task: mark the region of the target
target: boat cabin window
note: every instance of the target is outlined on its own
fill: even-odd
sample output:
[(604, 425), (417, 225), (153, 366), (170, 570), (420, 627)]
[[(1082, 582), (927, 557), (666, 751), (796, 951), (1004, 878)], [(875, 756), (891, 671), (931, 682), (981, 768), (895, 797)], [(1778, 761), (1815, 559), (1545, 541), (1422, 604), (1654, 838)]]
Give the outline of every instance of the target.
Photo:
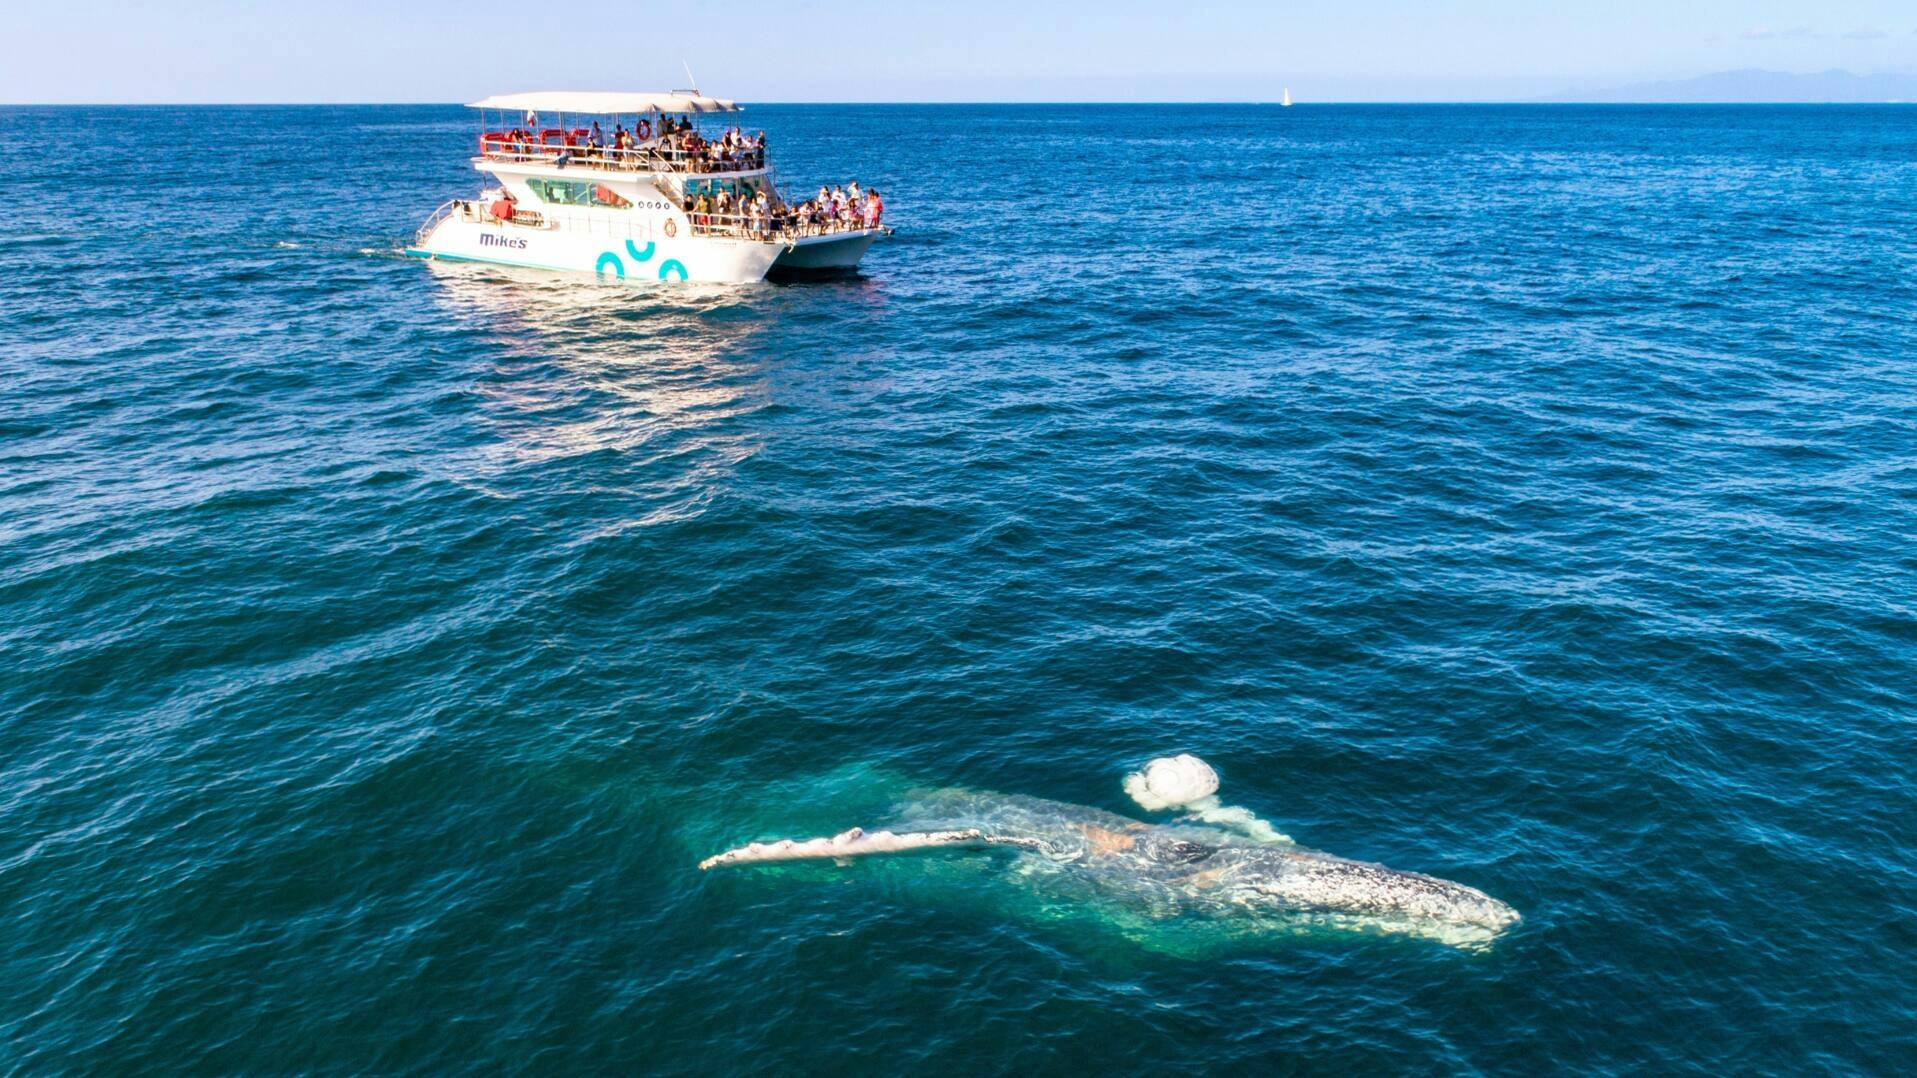
[(750, 197), (757, 193), (758, 186), (754, 181), (748, 180), (718, 179), (687, 179), (683, 184), (685, 196), (695, 198), (702, 195), (715, 196), (721, 191), (735, 196)]
[(631, 208), (631, 203), (605, 184), (582, 181), (570, 181), (533, 178), (527, 180), (528, 185), (541, 200), (550, 204), (620, 208)]

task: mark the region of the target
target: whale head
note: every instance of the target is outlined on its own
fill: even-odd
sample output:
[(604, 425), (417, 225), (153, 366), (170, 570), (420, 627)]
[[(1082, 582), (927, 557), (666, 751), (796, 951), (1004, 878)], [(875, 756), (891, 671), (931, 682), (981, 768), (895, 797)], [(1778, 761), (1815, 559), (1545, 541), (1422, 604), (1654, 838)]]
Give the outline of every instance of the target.
[(1232, 899), (1250, 910), (1368, 929), (1378, 932), (1419, 936), (1463, 947), (1488, 944), (1521, 921), (1517, 910), (1477, 889), (1449, 880), (1321, 854), (1291, 853), (1265, 870), (1244, 873)]

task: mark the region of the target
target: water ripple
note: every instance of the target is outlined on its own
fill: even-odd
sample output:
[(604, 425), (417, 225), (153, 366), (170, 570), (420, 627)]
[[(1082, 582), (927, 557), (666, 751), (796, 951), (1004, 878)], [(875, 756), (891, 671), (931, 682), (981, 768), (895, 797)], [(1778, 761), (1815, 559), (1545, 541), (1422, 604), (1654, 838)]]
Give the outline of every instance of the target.
[[(489, 268), (420, 266), (393, 251), (436, 202), (471, 186), (464, 118), (443, 108), (24, 110), (0, 120), (0, 156), (56, 141), (87, 145), (56, 181), (24, 180), (46, 221), (0, 235), (0, 954), (3, 1058), (24, 1070), (675, 1070), (1268, 1070), (1891, 1070), (1913, 1051), (1906, 979), (1917, 899), (1909, 751), (1917, 667), (1917, 416), (1913, 116), (1901, 110), (783, 108), (759, 110), (794, 181), (853, 175), (884, 189), (901, 230), (855, 279), (814, 285), (629, 290)], [(1486, 955), (1323, 935), (1210, 945), (1031, 900), (971, 861), (702, 877), (691, 865), (740, 837), (838, 830), (899, 782), (967, 783), (1123, 809), (1122, 770), (1175, 748), (1216, 762), (1232, 796), (1314, 846), (1471, 882), (1523, 910), (1524, 926)], [(180, 175), (150, 168), (152, 144), (199, 163), (191, 211), (155, 218)], [(290, 121), (346, 156), (289, 152), (270, 132)]]

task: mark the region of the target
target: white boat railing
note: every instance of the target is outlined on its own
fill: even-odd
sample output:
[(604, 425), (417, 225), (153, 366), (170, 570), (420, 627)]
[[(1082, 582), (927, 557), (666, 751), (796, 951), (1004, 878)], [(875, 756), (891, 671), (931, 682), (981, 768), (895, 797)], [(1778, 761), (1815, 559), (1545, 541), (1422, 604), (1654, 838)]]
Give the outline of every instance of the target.
[(514, 205), (511, 221), (501, 221), (492, 214), (489, 208), (472, 199), (452, 199), (440, 205), (416, 233), (416, 245), (424, 246), (434, 230), (443, 220), (457, 213), (468, 222), (544, 230), (550, 230), (553, 226), (547, 217), (535, 211), (529, 211)]
[(450, 199), (436, 208), (416, 234), (416, 245), (423, 246), (439, 223), (456, 211), (464, 207), (467, 200), (457, 199)]
[(604, 235), (611, 238), (623, 238), (652, 240), (659, 234), (654, 220), (623, 218), (607, 215), (585, 215), (569, 213), (555, 216), (552, 223), (553, 229), (560, 232)]
[(563, 159), (564, 167), (578, 167), (620, 172), (658, 172), (685, 175), (726, 175), (763, 171), (766, 167), (764, 151), (754, 151), (734, 161), (714, 160), (705, 155), (669, 148), (657, 141), (634, 148), (624, 149), (532, 142), (514, 143), (482, 138), (480, 159), (521, 164), (559, 164)]
[[(486, 207), (471, 199), (452, 199), (437, 208), (417, 233), (417, 246), (425, 246), (433, 230), (445, 219), (457, 213), (470, 222), (502, 229), (518, 228), (650, 241), (669, 236), (666, 226), (679, 227), (673, 219), (637, 218), (608, 213), (586, 214), (566, 212), (549, 216), (516, 208), (512, 221), (499, 221)], [(769, 218), (748, 213), (688, 212), (686, 226), (691, 237), (733, 239), (761, 242), (786, 242), (820, 236), (877, 232), (888, 235), (892, 230), (862, 220), (800, 223), (788, 216)]]
[(772, 218), (746, 214), (709, 212), (702, 213), (695, 210), (688, 214), (694, 236), (733, 238), (765, 241), (798, 239), (817, 236), (858, 233), (870, 231), (889, 231), (859, 219), (849, 222), (836, 221), (828, 222), (814, 221), (803, 225), (788, 216)]

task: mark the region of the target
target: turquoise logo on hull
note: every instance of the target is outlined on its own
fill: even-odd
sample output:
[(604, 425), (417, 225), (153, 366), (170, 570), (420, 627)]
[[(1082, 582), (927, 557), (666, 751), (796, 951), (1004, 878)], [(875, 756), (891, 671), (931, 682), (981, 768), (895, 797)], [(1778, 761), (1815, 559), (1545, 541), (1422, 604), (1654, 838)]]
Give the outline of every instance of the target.
[[(608, 251), (602, 253), (597, 259), (595, 271), (602, 280), (609, 267), (619, 280), (624, 280), (626, 275), (624, 263), (616, 252)], [(686, 268), (678, 259), (668, 259), (660, 263), (657, 277), (662, 281), (669, 280), (673, 274), (677, 274), (677, 280), (683, 282), (690, 277)], [(624, 244), (627, 254), (637, 263), (643, 263), (651, 260), (656, 252), (656, 244), (649, 241), (642, 250), (629, 239)]]

